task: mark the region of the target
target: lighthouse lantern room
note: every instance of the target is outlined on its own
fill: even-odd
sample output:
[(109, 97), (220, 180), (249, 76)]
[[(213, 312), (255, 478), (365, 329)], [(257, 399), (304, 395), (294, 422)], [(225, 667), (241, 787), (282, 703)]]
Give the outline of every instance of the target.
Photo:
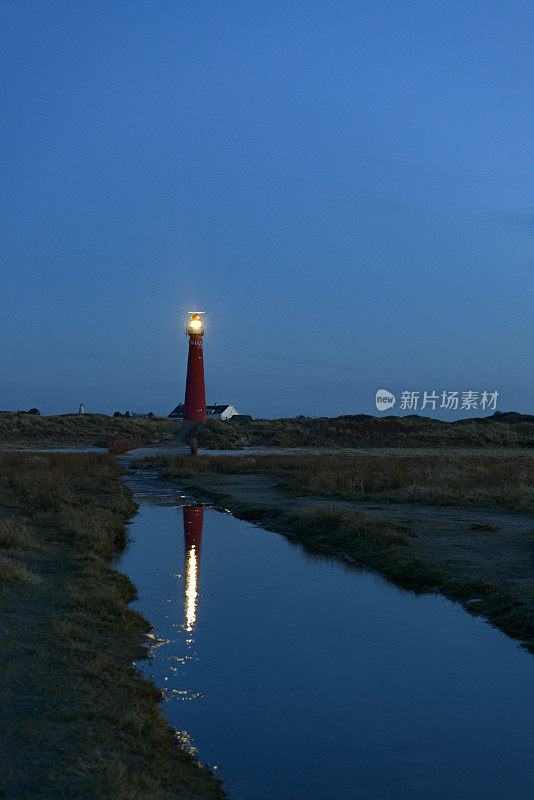
[(203, 358), (203, 346), (204, 326), (202, 316), (203, 312), (190, 312), (186, 328), (186, 333), (189, 337), (189, 345), (184, 410), (184, 419), (191, 421), (203, 421), (206, 417), (206, 405)]

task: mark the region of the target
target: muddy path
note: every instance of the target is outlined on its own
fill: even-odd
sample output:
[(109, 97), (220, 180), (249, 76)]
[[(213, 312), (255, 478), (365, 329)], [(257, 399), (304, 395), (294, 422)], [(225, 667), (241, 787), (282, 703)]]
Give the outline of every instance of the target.
[[(365, 447), (350, 448), (328, 447), (292, 447), (250, 446), (235, 450), (198, 448), (198, 454), (210, 456), (290, 455), (298, 456), (303, 455), (380, 456), (385, 458), (395, 456), (410, 457), (431, 456), (454, 457), (464, 457), (475, 456), (479, 458), (525, 459), (530, 460), (534, 459), (534, 450), (530, 448), (478, 447)], [(129, 460), (141, 460), (145, 458), (160, 455), (188, 455), (191, 447), (180, 437), (176, 437), (153, 446), (147, 446), (128, 451)]]

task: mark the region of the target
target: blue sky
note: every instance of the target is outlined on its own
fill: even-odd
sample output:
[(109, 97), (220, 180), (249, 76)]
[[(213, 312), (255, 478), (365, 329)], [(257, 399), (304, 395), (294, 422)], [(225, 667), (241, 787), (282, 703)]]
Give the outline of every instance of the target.
[(0, 322), (1, 409), (38, 407), (45, 413), (72, 411), (83, 401), (88, 410), (113, 412), (116, 408), (166, 413), (183, 398), (187, 344), (183, 329), (184, 313), (192, 308), (206, 311), (205, 361), (208, 402), (227, 401), (256, 416), (374, 413), (375, 390), (498, 390), (500, 409), (534, 413), (532, 286), (534, 281), (534, 6), (526, 2), (225, 2), (22, 2), (0, 1), (3, 127), (0, 188), (3, 208), (1, 225), (2, 291)]

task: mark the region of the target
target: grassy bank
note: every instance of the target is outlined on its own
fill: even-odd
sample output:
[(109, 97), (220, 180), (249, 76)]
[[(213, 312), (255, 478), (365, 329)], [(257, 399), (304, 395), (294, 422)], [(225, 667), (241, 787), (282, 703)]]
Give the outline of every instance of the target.
[[(534, 530), (528, 523), (533, 509), (534, 463), (510, 460), (424, 457), (410, 459), (374, 457), (324, 456), (200, 457), (158, 457), (149, 461), (160, 469), (163, 478), (175, 478), (192, 491), (200, 492), (223, 505), (240, 517), (261, 523), (264, 527), (342, 552), (361, 564), (373, 568), (402, 587), (422, 591), (438, 591), (452, 599), (464, 602), (471, 613), (481, 614), (506, 633), (520, 640), (534, 653), (534, 579), (530, 568)], [(432, 517), (432, 510), (422, 522), (409, 512), (417, 508), (416, 501), (432, 504), (441, 516)], [(506, 509), (521, 510), (520, 527), (512, 533), (506, 526)], [(273, 480), (256, 490), (239, 476), (267, 476)], [(446, 505), (468, 508), (467, 523), (457, 511), (448, 521), (448, 511), (440, 511)], [(363, 499), (378, 504), (376, 514), (364, 513), (356, 507)], [(485, 515), (488, 508), (500, 510), (499, 526)], [(387, 504), (403, 503), (395, 518)], [(382, 517), (379, 503), (385, 503)]]
[(224, 794), (215, 778), (180, 748), (158, 705), (162, 696), (153, 684), (136, 674), (131, 662), (145, 654), (148, 623), (127, 605), (136, 595), (132, 583), (112, 567), (112, 559), (126, 543), (125, 523), (136, 509), (119, 477), (119, 468), (114, 458), (102, 455), (33, 455), (0, 453), (0, 604), (3, 619), (0, 665), (2, 688), (2, 770), (0, 776), (0, 796), (8, 798), (89, 798), (123, 800), (186, 798), (222, 798)]
[(70, 414), (51, 416), (43, 416), (10, 412), (0, 412), (0, 447), (6, 449), (27, 449), (107, 447), (109, 442), (118, 439), (137, 438), (144, 443), (162, 441), (180, 434), (181, 423), (167, 418), (149, 418), (137, 419), (122, 417), (112, 417), (101, 414)]
[(0, 449), (25, 449), (75, 447), (107, 447), (110, 440), (136, 438), (147, 444), (174, 439), (176, 444), (196, 438), (200, 447), (211, 449), (239, 449), (250, 446), (282, 448), (327, 448), (337, 450), (347, 448), (495, 448), (534, 448), (534, 416), (513, 413), (448, 422), (415, 415), (403, 417), (375, 417), (368, 415), (356, 415), (333, 418), (297, 418), (238, 422), (209, 419), (195, 425), (166, 418), (137, 419), (96, 414), (43, 416), (12, 412), (0, 412)]
[(188, 434), (188, 438), (197, 437), (199, 446), (210, 449), (237, 449), (247, 446), (272, 447), (316, 447), (337, 449), (342, 448), (381, 447), (417, 448), (466, 447), (534, 447), (534, 416), (510, 413), (500, 415), (447, 422), (416, 415), (401, 417), (376, 417), (368, 415), (350, 415), (333, 418), (297, 418), (240, 422), (209, 420), (199, 424)]
[(505, 459), (494, 457), (420, 455), (404, 457), (401, 452), (396, 456), (364, 455), (271, 455), (253, 456), (189, 457), (158, 456), (151, 462), (162, 468), (164, 477), (193, 478), (206, 474), (266, 474), (275, 476), (292, 493), (315, 495), (339, 500), (434, 504), (443, 506), (452, 505), (484, 508), (505, 509), (527, 513), (534, 513), (534, 458), (516, 459)]

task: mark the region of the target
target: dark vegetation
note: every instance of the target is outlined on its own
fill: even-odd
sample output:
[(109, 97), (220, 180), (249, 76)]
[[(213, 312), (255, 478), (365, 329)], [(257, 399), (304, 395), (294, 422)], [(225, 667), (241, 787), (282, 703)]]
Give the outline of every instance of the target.
[(512, 510), (527, 513), (534, 513), (534, 458), (511, 458), (464, 455), (420, 455), (404, 456), (400, 453), (392, 456), (376, 454), (354, 455), (330, 454), (318, 455), (265, 455), (178, 457), (161, 455), (149, 460), (161, 468), (164, 477), (193, 478), (207, 474), (267, 474), (276, 476), (292, 494), (305, 494), (358, 502), (365, 500), (402, 503), (419, 503), (442, 506), (461, 506)]
[[(243, 518), (260, 523), (265, 527), (328, 548), (348, 556), (360, 564), (375, 569), (400, 586), (418, 591), (439, 591), (449, 598), (463, 602), (471, 613), (483, 615), (503, 631), (519, 640), (534, 653), (534, 580), (529, 569), (527, 581), (519, 582), (514, 574), (514, 562), (507, 562), (507, 531), (488, 523), (475, 523), (471, 527), (477, 534), (459, 529), (442, 550), (431, 547), (429, 540), (415, 534), (410, 523), (404, 524), (394, 519), (363, 513), (356, 508), (336, 505), (335, 500), (411, 503), (419, 501), (437, 506), (450, 505), (480, 508), (514, 509), (530, 515), (534, 507), (534, 461), (530, 459), (420, 456), (406, 459), (402, 456), (316, 456), (177, 457), (161, 456), (151, 459), (149, 464), (159, 467), (163, 478), (178, 478), (186, 489), (206, 495)], [(237, 500), (221, 477), (247, 474), (274, 476), (285, 493), (285, 499), (278, 496), (270, 503), (267, 491), (264, 502)], [(534, 530), (518, 535), (517, 551), (523, 563), (531, 563)], [(469, 561), (464, 558), (464, 548), (472, 544), (472, 536), (497, 536), (489, 549), (480, 544)], [(293, 500), (299, 494), (318, 498), (318, 504), (306, 506)]]
[(147, 443), (147, 440), (139, 436), (132, 436), (128, 437), (115, 437), (108, 441), (108, 452), (113, 455), (120, 455), (142, 446)]
[(35, 448), (90, 447), (108, 447), (113, 440), (134, 437), (147, 444), (174, 437), (180, 431), (180, 424), (168, 418), (147, 418), (111, 417), (100, 414), (71, 414), (52, 416), (36, 416), (14, 412), (0, 412), (0, 447), (27, 449)]
[(120, 468), (115, 459), (107, 455), (5, 454), (0, 454), (0, 606), (2, 610), (0, 661), (2, 696), (0, 797), (13, 798), (86, 798), (90, 800), (162, 800), (224, 797), (218, 781), (177, 745), (175, 732), (169, 727), (158, 706), (162, 696), (154, 685), (137, 674), (132, 661), (146, 655), (148, 623), (128, 606), (136, 592), (129, 579), (113, 568), (112, 559), (126, 544), (125, 523), (137, 508), (119, 478)]
[(534, 447), (534, 416), (509, 413), (488, 417), (468, 419), (449, 422), (413, 415), (402, 417), (377, 417), (366, 415), (355, 415), (332, 418), (298, 418), (242, 422), (222, 421), (210, 419), (196, 425), (187, 436), (198, 438), (199, 447), (211, 449), (237, 449), (247, 446), (278, 447), (326, 447), (331, 448), (388, 447), (412, 448), (463, 447)]
[(413, 448), (521, 448), (534, 447), (534, 416), (511, 413), (488, 417), (447, 422), (419, 416), (395, 417), (375, 417), (367, 415), (344, 416), (335, 418), (297, 418), (272, 420), (224, 421), (210, 419), (194, 425), (166, 417), (135, 418), (125, 415), (112, 417), (100, 414), (71, 414), (52, 416), (41, 416), (18, 412), (0, 412), (0, 447), (15, 449), (79, 447), (108, 447), (113, 440), (139, 437), (143, 444), (158, 444), (174, 438), (176, 445), (196, 437), (199, 447), (210, 449), (239, 449), (252, 446), (282, 448), (299, 448), (310, 447), (335, 449), (376, 447)]

